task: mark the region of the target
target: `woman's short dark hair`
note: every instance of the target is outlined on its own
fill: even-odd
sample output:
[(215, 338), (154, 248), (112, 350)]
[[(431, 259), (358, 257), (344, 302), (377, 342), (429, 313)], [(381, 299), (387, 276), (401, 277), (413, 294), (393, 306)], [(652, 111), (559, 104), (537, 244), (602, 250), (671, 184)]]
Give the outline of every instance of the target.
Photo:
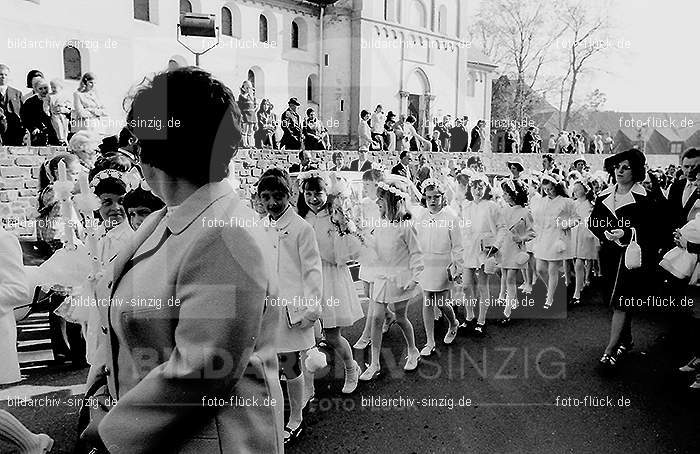
[(406, 118), (406, 122), (409, 123), (414, 123), (416, 122), (416, 118), (414, 116), (410, 115)]
[[(517, 180), (506, 180), (501, 183), (501, 187), (504, 192), (508, 194), (513, 201), (515, 205), (526, 206), (528, 202), (528, 192), (526, 187), (521, 181)], [(513, 187), (512, 189), (510, 185), (512, 183)]]
[(140, 154), (141, 162), (159, 168), (170, 176), (184, 179), (197, 185), (220, 181), (227, 176), (229, 164), (241, 138), (240, 120), (241, 116), (235, 97), (229, 88), (206, 71), (193, 67), (184, 67), (173, 71), (159, 73), (152, 80), (141, 85), (129, 99), (127, 122), (141, 146)]
[(360, 116), (362, 118), (366, 117), (365, 116), (370, 114), (371, 113), (366, 110), (362, 110)]
[(284, 193), (288, 196), (291, 196), (292, 192), (289, 174), (285, 170), (277, 168), (271, 168), (264, 172), (257, 185), (257, 194), (259, 195), (264, 191), (279, 191)]
[(26, 79), (27, 85), (26, 83), (27, 88), (33, 89), (32, 82), (32, 81), (35, 77), (39, 77), (44, 78), (44, 74), (40, 71), (35, 69), (34, 70), (30, 70), (27, 75), (27, 81)]
[(336, 158), (339, 157), (343, 158), (343, 153), (339, 151), (337, 151), (332, 153), (332, 161), (335, 162)]

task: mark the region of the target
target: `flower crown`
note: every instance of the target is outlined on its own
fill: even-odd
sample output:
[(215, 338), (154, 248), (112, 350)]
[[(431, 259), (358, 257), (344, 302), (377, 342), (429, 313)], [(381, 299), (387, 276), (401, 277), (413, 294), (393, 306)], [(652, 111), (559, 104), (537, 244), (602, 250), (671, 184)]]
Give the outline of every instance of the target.
[(150, 188), (146, 182), (139, 176), (137, 172), (123, 172), (113, 169), (106, 169), (97, 173), (90, 182), (90, 187), (94, 190), (101, 181), (108, 179), (115, 179), (120, 181), (126, 186), (126, 192), (129, 192), (140, 187), (146, 191), (150, 191)]
[(445, 193), (445, 189), (444, 184), (439, 180), (431, 177), (426, 179), (421, 183), (421, 192), (423, 193), (429, 186), (433, 186), (437, 188), (439, 192), (443, 193), (444, 194)]
[(562, 179), (560, 175), (558, 174), (553, 173), (549, 172), (543, 172), (541, 179), (542, 182), (547, 181), (548, 181), (554, 184), (560, 184), (562, 183)]
[(409, 194), (395, 187), (390, 185), (385, 182), (377, 182), (377, 187), (382, 189), (382, 190), (390, 192), (390, 193), (407, 201), (411, 198)]

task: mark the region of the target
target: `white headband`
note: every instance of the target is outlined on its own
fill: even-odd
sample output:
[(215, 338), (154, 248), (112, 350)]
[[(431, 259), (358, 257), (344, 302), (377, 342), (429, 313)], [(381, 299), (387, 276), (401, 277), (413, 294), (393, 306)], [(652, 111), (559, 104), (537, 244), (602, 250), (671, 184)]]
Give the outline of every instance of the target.
[(390, 185), (385, 182), (377, 182), (377, 187), (389, 192), (393, 194), (398, 197), (402, 198), (407, 201), (411, 198), (409, 194), (395, 187)]

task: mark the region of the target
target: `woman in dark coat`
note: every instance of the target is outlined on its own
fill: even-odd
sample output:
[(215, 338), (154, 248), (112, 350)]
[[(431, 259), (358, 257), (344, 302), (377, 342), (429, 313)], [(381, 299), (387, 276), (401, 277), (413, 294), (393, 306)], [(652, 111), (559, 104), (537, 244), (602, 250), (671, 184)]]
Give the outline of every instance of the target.
[[(590, 218), (590, 231), (599, 238), (601, 243), (600, 254), (601, 270), (606, 279), (606, 289), (613, 312), (609, 342), (600, 361), (604, 366), (613, 367), (621, 356), (628, 352), (632, 345), (631, 324), (631, 311), (650, 305), (651, 296), (655, 285), (655, 269), (660, 260), (659, 251), (665, 238), (672, 234), (652, 214), (658, 209), (658, 201), (649, 195), (641, 183), (645, 180), (645, 158), (641, 150), (629, 149), (605, 160), (605, 170), (614, 171), (616, 183), (600, 193), (596, 202)], [(632, 228), (636, 231), (636, 240), (641, 249), (641, 267), (630, 270), (625, 266), (625, 252), (632, 238)]]

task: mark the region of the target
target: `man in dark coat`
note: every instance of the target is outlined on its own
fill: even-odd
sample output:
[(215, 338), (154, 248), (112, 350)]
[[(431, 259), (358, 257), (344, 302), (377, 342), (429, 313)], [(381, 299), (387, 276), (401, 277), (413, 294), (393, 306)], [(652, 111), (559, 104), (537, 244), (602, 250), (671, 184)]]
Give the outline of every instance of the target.
[(371, 170), (372, 166), (372, 162), (366, 158), (366, 152), (361, 150), (360, 150), (358, 154), (360, 159), (352, 160), (350, 166), (350, 171), (355, 171), (364, 172), (368, 170)]
[(469, 149), (469, 131), (467, 127), (467, 116), (464, 120), (456, 119), (454, 127), (450, 129), (451, 138), (449, 151), (452, 153), (459, 152), (467, 152)]
[(673, 183), (669, 189), (668, 198), (668, 208), (670, 216), (670, 221), (674, 230), (680, 228), (688, 222), (688, 216), (695, 203), (700, 199), (700, 195), (696, 189), (695, 181), (690, 179), (690, 175), (694, 168), (700, 167), (700, 149), (696, 148), (689, 148), (683, 154), (681, 160), (682, 171), (684, 178)]
[(34, 84), (34, 88), (37, 93), (27, 99), (22, 106), (20, 112), (21, 119), (24, 126), (30, 133), (31, 137), (31, 145), (35, 146), (58, 145), (59, 141), (56, 133), (51, 122), (50, 112), (49, 83), (44, 79), (38, 79)]
[(483, 141), (484, 137), (483, 136), (484, 134), (482, 130), (485, 124), (484, 120), (479, 120), (476, 126), (472, 129), (471, 134), (471, 143), (470, 147), (472, 152), (478, 152), (482, 151)]
[(0, 109), (2, 109), (5, 125), (4, 131), (0, 131), (0, 141), (5, 145), (18, 146), (23, 144), (25, 130), (22, 124), (20, 115), (22, 104), (22, 93), (18, 90), (8, 85), (10, 68), (0, 62)]
[(411, 171), (409, 166), (411, 161), (411, 155), (409, 151), (405, 150), (399, 155), (400, 160), (398, 164), (391, 169), (391, 174), (403, 176), (412, 181), (412, 176)]
[(296, 163), (289, 167), (289, 173), (295, 173), (304, 172), (312, 168), (312, 163), (310, 157), (306, 151), (299, 151), (298, 156), (300, 163)]
[(296, 110), (300, 105), (299, 101), (294, 97), (289, 100), (287, 111), (286, 109), (281, 118), (281, 124), (283, 132), (284, 133), (279, 146), (289, 150), (298, 150), (302, 149), (302, 131), (300, 117)]
[(535, 140), (536, 142), (534, 127), (529, 127), (525, 134), (523, 138), (522, 153), (535, 153)]

